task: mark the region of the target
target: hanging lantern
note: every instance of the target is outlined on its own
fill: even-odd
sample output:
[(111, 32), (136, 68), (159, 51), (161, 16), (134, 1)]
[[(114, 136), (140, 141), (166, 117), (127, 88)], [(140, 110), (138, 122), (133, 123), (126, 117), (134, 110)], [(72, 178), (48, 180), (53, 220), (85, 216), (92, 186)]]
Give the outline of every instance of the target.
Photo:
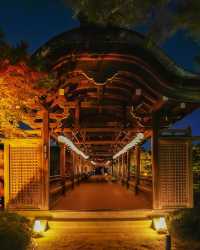
[(181, 109), (185, 109), (186, 107), (186, 105), (183, 101), (180, 105)]
[(58, 92), (60, 96), (64, 96), (65, 92), (65, 90), (61, 88), (60, 88)]
[(136, 95), (139, 96), (142, 94), (142, 89), (136, 89)]
[(162, 97), (163, 101), (168, 101), (170, 99), (166, 96), (164, 96)]

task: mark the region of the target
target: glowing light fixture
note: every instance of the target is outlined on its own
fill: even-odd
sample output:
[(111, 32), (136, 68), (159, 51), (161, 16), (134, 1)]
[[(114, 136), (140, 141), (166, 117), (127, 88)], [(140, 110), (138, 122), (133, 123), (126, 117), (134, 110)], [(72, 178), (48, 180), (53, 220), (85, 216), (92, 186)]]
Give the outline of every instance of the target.
[(136, 95), (139, 96), (142, 94), (142, 90), (140, 89), (136, 89)]
[(61, 88), (58, 90), (58, 94), (61, 96), (64, 96), (65, 92), (64, 93), (65, 90)]
[(181, 109), (185, 109), (186, 107), (186, 105), (183, 101), (180, 105)]
[(139, 143), (144, 139), (144, 134), (142, 133), (138, 133), (136, 137), (129, 143), (125, 146), (117, 153), (113, 156), (113, 159), (119, 158), (118, 157), (126, 152), (130, 149), (132, 148)]
[(166, 96), (164, 96), (162, 97), (163, 101), (168, 101), (170, 99)]
[(109, 159), (106, 163), (106, 165), (109, 165), (111, 162)]
[(81, 150), (77, 148), (71, 140), (64, 136), (58, 136), (58, 141), (65, 144), (66, 145), (73, 151), (84, 158), (84, 159), (88, 159), (89, 157), (88, 155), (84, 154)]
[(97, 163), (93, 161), (91, 161), (92, 166), (93, 165), (96, 165)]
[(152, 228), (158, 232), (159, 233), (167, 233), (168, 231), (166, 221), (164, 217), (160, 217), (156, 218), (153, 218), (152, 223)]
[(35, 233), (41, 233), (43, 231), (42, 228), (41, 221), (40, 220), (36, 220), (34, 223), (33, 230)]
[(40, 221), (42, 220), (35, 220), (33, 227), (33, 232), (38, 235), (43, 233), (44, 232), (48, 230), (48, 221), (46, 220)]

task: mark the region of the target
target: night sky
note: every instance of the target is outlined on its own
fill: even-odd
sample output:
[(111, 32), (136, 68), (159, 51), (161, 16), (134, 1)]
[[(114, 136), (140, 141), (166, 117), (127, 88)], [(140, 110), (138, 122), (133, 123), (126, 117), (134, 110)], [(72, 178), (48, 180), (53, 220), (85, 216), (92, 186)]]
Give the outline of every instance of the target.
[[(0, 7), (0, 28), (5, 32), (6, 40), (15, 45), (22, 40), (26, 41), (29, 45), (29, 49), (31, 53), (34, 51), (51, 38), (60, 33), (66, 31), (79, 25), (78, 21), (73, 18), (71, 10), (66, 8), (66, 7), (61, 0), (9, 0), (3, 1), (1, 0)], [(187, 37), (183, 31), (177, 33), (174, 37), (169, 40), (162, 46), (164, 50), (168, 55), (171, 58), (179, 65), (190, 71), (196, 72), (200, 69), (194, 63), (194, 58), (197, 54), (200, 55), (200, 47), (188, 37)], [(193, 131), (193, 135), (200, 135), (200, 109), (199, 109), (175, 124), (175, 127), (184, 128), (191, 124)]]

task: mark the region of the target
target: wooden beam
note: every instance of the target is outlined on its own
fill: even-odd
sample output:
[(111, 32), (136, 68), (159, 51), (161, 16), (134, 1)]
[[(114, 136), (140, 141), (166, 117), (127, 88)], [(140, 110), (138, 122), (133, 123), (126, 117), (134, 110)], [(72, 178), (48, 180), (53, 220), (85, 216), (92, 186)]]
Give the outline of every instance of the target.
[(95, 156), (103, 156), (108, 157), (113, 155), (113, 153), (105, 153), (107, 152), (103, 153), (93, 152), (95, 153), (91, 152), (90, 155)]
[(76, 143), (77, 145), (84, 144), (100, 145), (104, 145), (109, 144), (107, 145), (112, 144), (122, 144), (122, 142), (120, 141), (104, 140), (100, 141), (95, 140), (97, 141), (88, 141)]
[[(106, 132), (117, 133), (123, 130), (124, 131), (135, 133), (142, 132), (144, 132), (144, 128), (127, 128), (123, 129), (118, 127), (109, 127), (95, 128), (91, 128), (87, 127), (89, 128), (80, 128), (79, 131), (89, 133), (102, 133)], [(56, 133), (67, 132), (65, 133), (70, 133), (75, 129), (69, 128), (63, 128), (65, 129), (59, 128), (55, 128), (54, 131)]]

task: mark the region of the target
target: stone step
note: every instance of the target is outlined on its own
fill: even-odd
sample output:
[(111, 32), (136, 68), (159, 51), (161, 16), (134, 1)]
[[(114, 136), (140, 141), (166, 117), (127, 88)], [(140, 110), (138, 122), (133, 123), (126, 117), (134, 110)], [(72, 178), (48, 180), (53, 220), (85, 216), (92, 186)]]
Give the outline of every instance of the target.
[(52, 210), (46, 211), (25, 211), (21, 210), (15, 211), (18, 213), (30, 218), (35, 218), (46, 219), (56, 221), (127, 221), (142, 220), (149, 219), (155, 216), (165, 216), (167, 213), (167, 211), (160, 211), (152, 210), (146, 209), (148, 210), (135, 210), (119, 211), (113, 210), (99, 211), (70, 211), (62, 210), (64, 211), (59, 210), (59, 211)]

